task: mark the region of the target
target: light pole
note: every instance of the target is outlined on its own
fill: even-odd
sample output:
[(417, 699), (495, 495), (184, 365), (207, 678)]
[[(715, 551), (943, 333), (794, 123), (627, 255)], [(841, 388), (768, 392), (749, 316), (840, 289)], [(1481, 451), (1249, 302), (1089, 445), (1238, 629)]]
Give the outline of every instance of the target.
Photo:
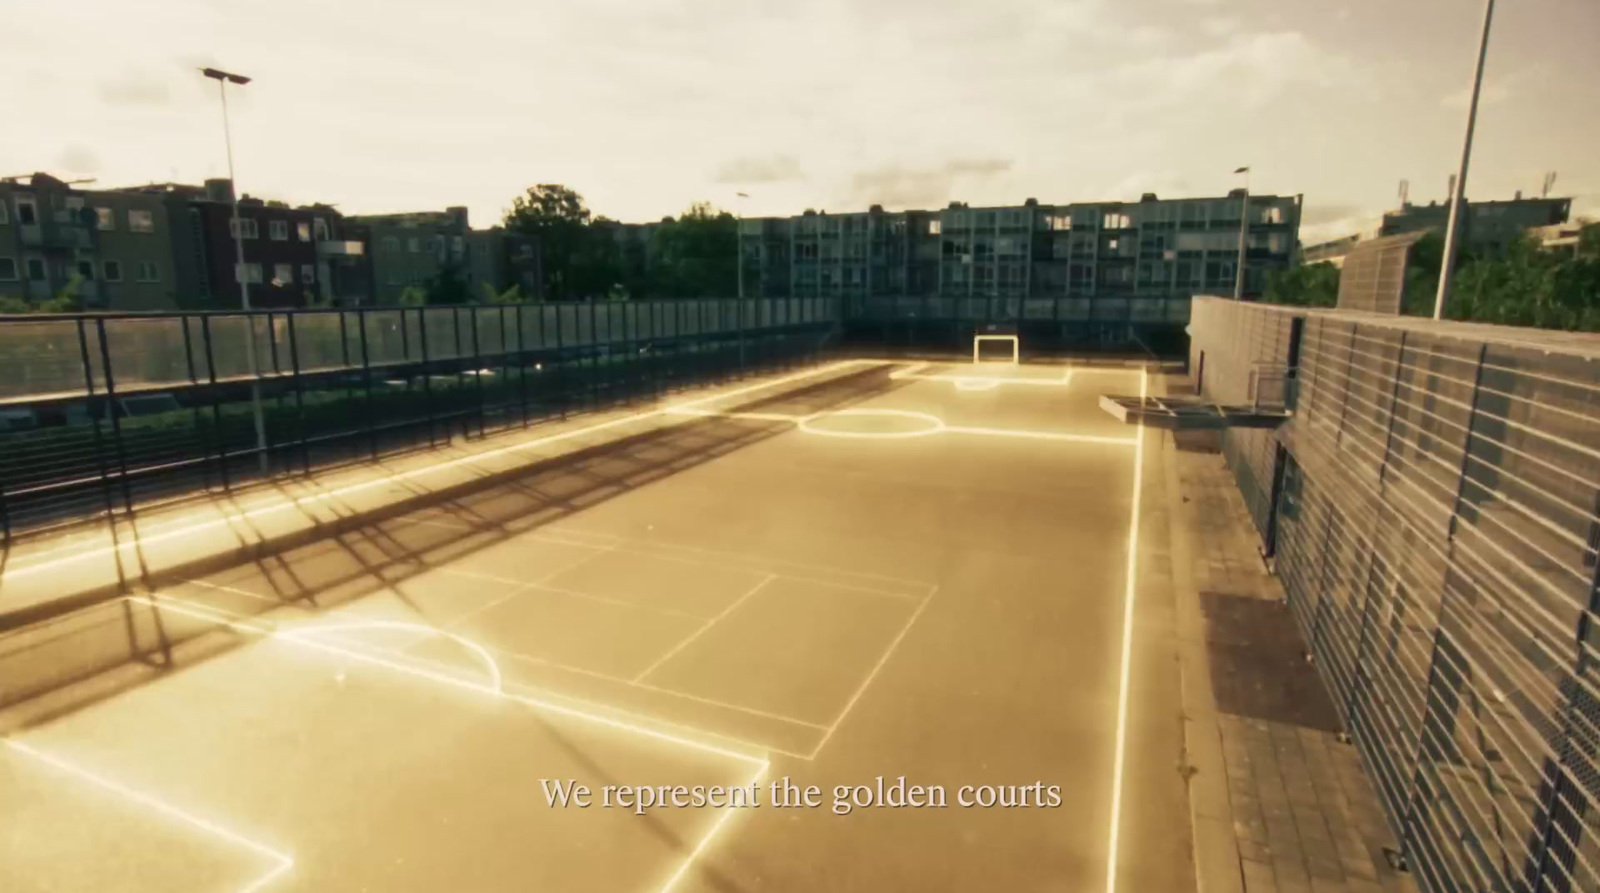
[(1234, 296), (1235, 301), (1242, 301), (1244, 292), (1247, 252), (1246, 250), (1249, 219), (1248, 211), (1249, 205), (1249, 165), (1235, 169), (1234, 174), (1244, 174), (1245, 181), (1241, 203), (1241, 219), (1239, 235)]
[(231, 226), (235, 244), (236, 264), (236, 278), (239, 283), (242, 308), (245, 312), (246, 332), (245, 349), (248, 369), (251, 377), (250, 385), (259, 467), (264, 474), (268, 471), (267, 444), (260, 396), (259, 369), (256, 352), (254, 320), (252, 315), (244, 257), (242, 226), (239, 213), (237, 182), (235, 178), (231, 146), (231, 136), (226, 103), (226, 83), (243, 86), (252, 80), (248, 77), (214, 68), (200, 68), (204, 76), (218, 81), (221, 101), (232, 210)]
[(1460, 230), (1463, 214), (1462, 202), (1468, 170), (1494, 7), (1494, 0), (1486, 0), (1485, 11), (1468, 110), (1462, 153), (1449, 204), (1449, 213), (1433, 318), (1442, 320), (1444, 308), (1451, 286), (1456, 258), (1459, 252)]

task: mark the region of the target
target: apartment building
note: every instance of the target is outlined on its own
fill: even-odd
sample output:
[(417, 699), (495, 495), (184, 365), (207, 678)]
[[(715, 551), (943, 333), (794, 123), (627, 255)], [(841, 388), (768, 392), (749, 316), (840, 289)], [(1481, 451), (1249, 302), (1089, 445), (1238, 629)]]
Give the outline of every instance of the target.
[(409, 289), (426, 289), (446, 268), (452, 268), (465, 277), (468, 268), (466, 241), (470, 231), (467, 208), (451, 207), (441, 211), (427, 211), (374, 215), (357, 215), (347, 219), (365, 228), (372, 247), (373, 290), (376, 303), (387, 305), (398, 304)]
[(488, 291), (500, 296), (515, 286), (525, 299), (542, 297), (544, 279), (541, 255), (537, 239), (523, 234), (509, 232), (499, 226), (484, 230), (470, 230), (466, 237), (468, 265), (467, 280), (472, 301), (489, 300)]
[[(1482, 202), (1466, 201), (1461, 224), (1461, 244), (1469, 250), (1500, 251), (1512, 242), (1525, 236), (1531, 230), (1568, 223), (1572, 198), (1523, 198), (1519, 191), (1513, 199)], [(1444, 233), (1448, 225), (1449, 202), (1430, 201), (1427, 205), (1403, 204), (1401, 208), (1384, 214), (1378, 235), (1386, 236), (1421, 231)]]
[(44, 173), (0, 180), (0, 295), (38, 303), (61, 295), (76, 298), (86, 310), (160, 310), (177, 308), (180, 287), (174, 268), (173, 230), (163, 200), (156, 196), (112, 190), (86, 190)]
[[(974, 208), (960, 202), (938, 211), (887, 212), (877, 205), (863, 213), (808, 212), (795, 217), (747, 219), (740, 226), (741, 260), (747, 293), (755, 295), (847, 297), (916, 296), (988, 298), (1079, 298), (1137, 319), (1139, 299), (1159, 300), (1234, 289), (1244, 193), (1237, 190), (1224, 197), (1163, 200), (1149, 193), (1136, 202), (1106, 202), (1042, 205), (1032, 198), (1017, 206)], [(1251, 195), (1248, 199), (1246, 297), (1263, 293), (1268, 271), (1288, 267), (1296, 254), (1301, 196)]]

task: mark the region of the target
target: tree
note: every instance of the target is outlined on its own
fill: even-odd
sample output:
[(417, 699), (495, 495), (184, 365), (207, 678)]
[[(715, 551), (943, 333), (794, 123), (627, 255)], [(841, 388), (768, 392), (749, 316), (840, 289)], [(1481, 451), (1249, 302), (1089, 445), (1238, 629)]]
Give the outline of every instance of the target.
[(433, 277), (428, 280), (426, 286), (426, 303), (432, 305), (451, 305), (470, 303), (471, 293), (462, 272), (461, 265), (456, 262), (446, 262)]
[(650, 279), (653, 291), (664, 296), (683, 298), (734, 295), (737, 290), (737, 220), (730, 212), (718, 210), (706, 202), (697, 202), (676, 218), (664, 220), (657, 228), (652, 243), (652, 268)]
[(1299, 265), (1286, 270), (1276, 270), (1269, 272), (1264, 299), (1269, 303), (1300, 306), (1331, 307), (1336, 305), (1340, 278), (1340, 269), (1330, 262), (1325, 261), (1316, 263)]
[(561, 184), (539, 184), (528, 189), (525, 195), (516, 197), (504, 220), (505, 229), (538, 238), (542, 252), (546, 295), (554, 300), (572, 300), (601, 295), (622, 279), (617, 248), (612, 234), (615, 224), (602, 218), (593, 219), (580, 194)]

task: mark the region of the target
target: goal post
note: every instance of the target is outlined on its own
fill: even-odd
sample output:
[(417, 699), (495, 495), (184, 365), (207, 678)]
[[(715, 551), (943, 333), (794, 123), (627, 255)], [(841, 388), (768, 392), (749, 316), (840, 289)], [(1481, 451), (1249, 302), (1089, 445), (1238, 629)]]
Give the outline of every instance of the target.
[(1017, 335), (1011, 334), (979, 334), (974, 336), (973, 345), (973, 363), (978, 364), (986, 361), (982, 358), (982, 349), (985, 342), (996, 342), (1009, 345), (1009, 358), (1001, 360), (993, 360), (988, 362), (1001, 362), (1013, 365), (1019, 364), (1019, 339)]

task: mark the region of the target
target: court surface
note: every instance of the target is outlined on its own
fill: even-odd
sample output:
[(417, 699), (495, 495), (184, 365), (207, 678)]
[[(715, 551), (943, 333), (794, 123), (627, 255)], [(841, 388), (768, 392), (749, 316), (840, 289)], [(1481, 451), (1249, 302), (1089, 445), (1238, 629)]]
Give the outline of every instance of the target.
[[(132, 635), (182, 638), (163, 671), (0, 741), (0, 890), (259, 891), (381, 890), (704, 891), (825, 890), (1192, 890), (1176, 674), (1170, 652), (1124, 632), (1144, 556), (1129, 551), (1144, 445), (1096, 407), (1100, 393), (1139, 393), (1142, 371), (1047, 365), (863, 362), (844, 375), (795, 378), (766, 392), (685, 406), (683, 423), (568, 457), (517, 482), (124, 602)], [(601, 808), (606, 785), (755, 789), (760, 807)], [(945, 789), (946, 806), (833, 809), (836, 785), (876, 785), (876, 777)], [(963, 786), (1035, 787), (1027, 806), (959, 806)], [(818, 808), (777, 808), (768, 785), (782, 779), (821, 789)], [(572, 779), (595, 792), (591, 808), (547, 806), (547, 782)], [(1039, 805), (1038, 790), (1058, 786), (1060, 805)]]

